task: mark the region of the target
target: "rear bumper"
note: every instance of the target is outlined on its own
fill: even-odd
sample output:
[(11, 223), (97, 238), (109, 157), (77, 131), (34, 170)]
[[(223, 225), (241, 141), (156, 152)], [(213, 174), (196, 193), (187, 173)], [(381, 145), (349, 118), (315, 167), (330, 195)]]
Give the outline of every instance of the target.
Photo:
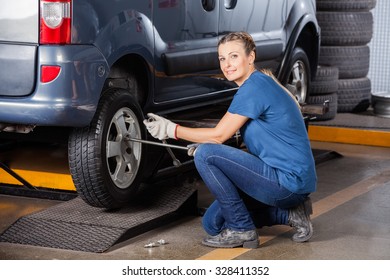
[[(92, 119), (97, 107), (100, 95), (102, 89), (109, 70), (108, 64), (103, 56), (94, 46), (76, 45), (68, 46), (39, 46), (38, 51), (37, 62), (36, 87), (32, 94), (24, 97), (8, 97), (0, 96), (0, 123), (5, 123), (27, 125), (50, 126), (59, 126), (80, 127), (88, 125)], [(41, 65), (57, 65), (61, 67), (61, 72), (57, 78), (50, 83), (40, 83), (40, 71)]]

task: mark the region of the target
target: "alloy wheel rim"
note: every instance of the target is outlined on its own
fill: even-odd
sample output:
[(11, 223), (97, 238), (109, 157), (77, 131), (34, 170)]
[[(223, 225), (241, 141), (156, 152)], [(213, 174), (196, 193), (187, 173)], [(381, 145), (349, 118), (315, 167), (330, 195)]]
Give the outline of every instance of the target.
[(142, 149), (142, 144), (128, 140), (128, 138), (134, 138), (141, 139), (141, 131), (138, 120), (133, 111), (128, 108), (121, 108), (113, 117), (110, 123), (106, 140), (106, 158), (108, 170), (113, 183), (120, 189), (126, 189), (132, 184), (138, 172), (140, 165)]
[(305, 103), (307, 95), (307, 91), (308, 75), (306, 71), (305, 65), (302, 61), (298, 60), (294, 64), (291, 70), (288, 82), (286, 86), (297, 99), (300, 104), (301, 104)]

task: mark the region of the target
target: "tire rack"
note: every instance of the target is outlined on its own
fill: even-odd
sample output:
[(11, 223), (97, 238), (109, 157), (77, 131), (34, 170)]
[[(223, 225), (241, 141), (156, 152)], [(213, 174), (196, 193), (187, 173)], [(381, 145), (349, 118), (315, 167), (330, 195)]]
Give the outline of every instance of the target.
[[(321, 47), (319, 61), (320, 66), (327, 67), (335, 67), (339, 69), (339, 76), (335, 83), (338, 84), (338, 90), (330, 92), (313, 92), (316, 96), (311, 98), (313, 102), (320, 102), (321, 95), (325, 94), (335, 102), (331, 107), (336, 107), (336, 113), (353, 113), (364, 112), (369, 108), (371, 101), (371, 82), (367, 75), (369, 70), (370, 58), (370, 50), (368, 44), (371, 40), (373, 35), (373, 16), (370, 11), (376, 6), (376, 0), (361, 0), (357, 1), (349, 0), (330, 1), (326, 0), (317, 0), (317, 19), (321, 29)], [(335, 118), (335, 113), (325, 118), (320, 120), (325, 120)]]

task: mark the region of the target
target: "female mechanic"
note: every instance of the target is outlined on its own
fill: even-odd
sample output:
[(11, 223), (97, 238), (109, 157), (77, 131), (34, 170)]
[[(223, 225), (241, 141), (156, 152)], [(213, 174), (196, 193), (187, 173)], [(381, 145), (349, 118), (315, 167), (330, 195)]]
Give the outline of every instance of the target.
[[(239, 87), (227, 111), (214, 128), (192, 128), (179, 125), (158, 115), (150, 113), (147, 115), (154, 121), (143, 121), (152, 136), (161, 140), (169, 138), (181, 139), (200, 144), (194, 156), (195, 165), (204, 182), (216, 199), (207, 210), (202, 219), (203, 226), (208, 235), (202, 242), (206, 246), (222, 248), (242, 247), (247, 248), (257, 248), (259, 244), (257, 228), (279, 224), (291, 225), (296, 231), (292, 237), (294, 242), (305, 242), (311, 238), (313, 231), (310, 215), (312, 211), (309, 194), (316, 190), (316, 176), (315, 165), (305, 124), (297, 101), (294, 96), (283, 87), (269, 71), (260, 71), (255, 68), (256, 48), (252, 38), (247, 32), (234, 32), (224, 36), (218, 43), (218, 56), (222, 72), (229, 81), (234, 81)], [(247, 150), (236, 148), (222, 144), (232, 136), (239, 130)]]

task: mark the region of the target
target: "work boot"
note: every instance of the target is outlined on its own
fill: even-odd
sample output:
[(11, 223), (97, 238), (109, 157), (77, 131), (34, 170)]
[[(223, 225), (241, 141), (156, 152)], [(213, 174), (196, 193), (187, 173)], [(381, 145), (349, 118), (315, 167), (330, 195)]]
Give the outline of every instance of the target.
[(288, 221), (289, 225), (296, 229), (296, 233), (293, 235), (292, 240), (296, 242), (303, 242), (307, 241), (312, 237), (313, 233), (313, 229), (312, 224), (310, 218), (311, 213), (312, 215), (312, 205), (311, 201), (309, 197), (307, 197), (304, 202), (296, 207), (289, 209), (289, 214)]
[(259, 245), (258, 235), (256, 230), (243, 231), (243, 232), (231, 230), (229, 229), (225, 229), (219, 234), (215, 236), (210, 236), (206, 238), (202, 241), (202, 244), (212, 247), (225, 248), (229, 248), (240, 247), (256, 249)]

